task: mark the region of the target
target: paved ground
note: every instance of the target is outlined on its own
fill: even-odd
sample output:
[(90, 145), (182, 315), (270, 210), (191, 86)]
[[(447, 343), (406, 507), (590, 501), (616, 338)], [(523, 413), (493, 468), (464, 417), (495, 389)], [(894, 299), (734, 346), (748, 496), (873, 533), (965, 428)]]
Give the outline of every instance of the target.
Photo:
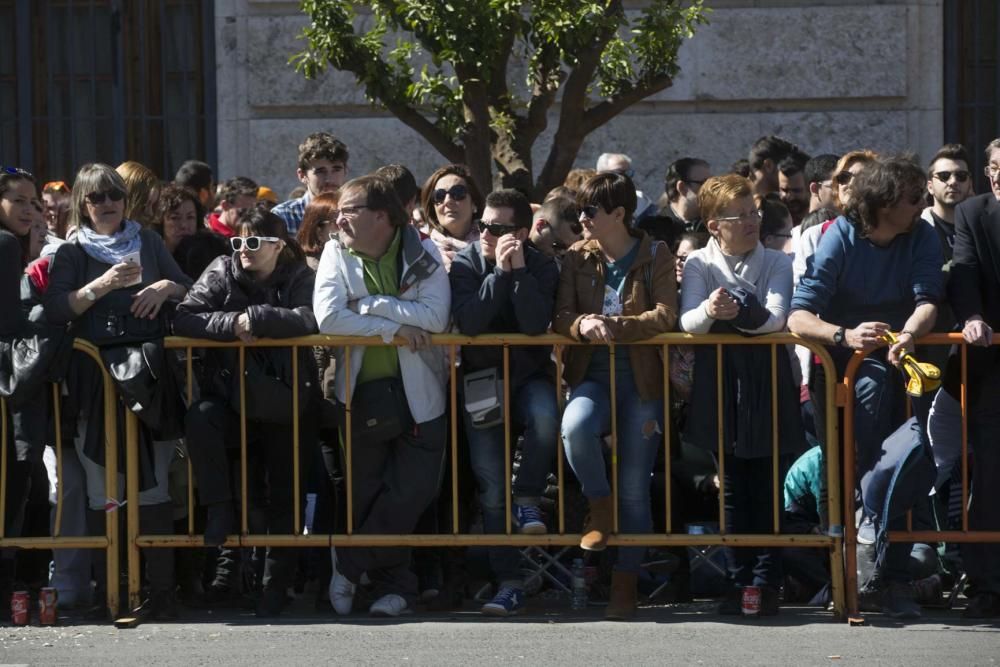
[(852, 627), (833, 621), (828, 613), (806, 608), (784, 608), (780, 617), (763, 620), (724, 619), (714, 614), (708, 602), (641, 609), (637, 622), (605, 623), (598, 607), (579, 614), (551, 602), (536, 604), (530, 614), (506, 621), (487, 620), (472, 611), (448, 614), (418, 614), (397, 620), (375, 620), (359, 615), (342, 619), (306, 611), (304, 602), (276, 622), (262, 623), (250, 613), (185, 611), (183, 622), (148, 624), (132, 630), (117, 630), (107, 625), (75, 624), (69, 619), (60, 627), (0, 627), (0, 665), (213, 665), (457, 665), (827, 665), (921, 665), (1000, 665), (1000, 624), (964, 622), (956, 611), (930, 611), (924, 620), (904, 626), (874, 614), (868, 617), (867, 627)]

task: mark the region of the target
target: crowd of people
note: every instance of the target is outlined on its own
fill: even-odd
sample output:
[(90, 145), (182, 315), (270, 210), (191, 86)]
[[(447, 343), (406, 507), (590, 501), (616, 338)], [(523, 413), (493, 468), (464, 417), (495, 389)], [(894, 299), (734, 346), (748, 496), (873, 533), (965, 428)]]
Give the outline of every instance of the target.
[[(694, 595), (687, 549), (607, 548), (611, 536), (665, 531), (664, 489), (669, 487), (672, 526), (707, 528), (723, 504), (726, 533), (833, 532), (827, 512), (826, 443), (825, 369), (805, 347), (671, 345), (667, 365), (658, 346), (633, 344), (667, 332), (761, 335), (789, 331), (828, 348), (840, 378), (855, 351), (869, 353), (856, 376), (854, 431), (857, 495), (862, 609), (910, 619), (964, 583), (970, 618), (1000, 617), (1000, 553), (997, 546), (888, 543), (887, 531), (906, 526), (947, 528), (962, 520), (961, 370), (955, 349), (915, 346), (927, 333), (961, 331), (968, 347), (968, 430), (971, 478), (970, 529), (1000, 530), (995, 395), (1000, 369), (992, 338), (1000, 307), (1000, 138), (986, 146), (990, 192), (975, 196), (966, 148), (947, 144), (922, 168), (912, 156), (882, 156), (868, 150), (811, 156), (781, 137), (764, 136), (728, 171), (691, 157), (669, 164), (658, 203), (635, 188), (629, 156), (605, 152), (593, 169), (575, 169), (539, 203), (514, 189), (485, 190), (462, 164), (445, 164), (418, 186), (415, 175), (398, 163), (352, 178), (348, 147), (329, 133), (310, 134), (299, 147), (297, 175), (303, 186), (281, 203), (273, 191), (242, 175), (217, 185), (207, 163), (187, 161), (169, 183), (136, 162), (83, 165), (70, 186), (6, 166), (0, 172), (0, 389), (9, 407), (4, 537), (54, 532), (56, 488), (63, 499), (59, 535), (103, 535), (108, 503), (138, 502), (142, 534), (186, 533), (189, 508), (206, 549), (143, 549), (146, 589), (137, 614), (150, 619), (176, 619), (180, 605), (252, 605), (259, 616), (280, 615), (304, 577), (317, 579), (317, 603), (341, 616), (362, 608), (379, 617), (463, 604), (472, 571), (492, 586), (481, 613), (507, 617), (523, 610), (529, 593), (520, 549), (506, 545), (477, 550), (342, 546), (325, 554), (280, 547), (251, 550), (230, 546), (245, 499), (249, 532), (288, 535), (300, 524), (310, 533), (399, 534), (461, 532), (547, 534), (556, 514), (551, 491), (560, 440), (569, 467), (567, 501), (585, 506), (579, 549), (608, 566), (606, 617), (628, 620), (652, 585), (677, 602)], [(719, 614), (740, 614), (743, 588), (760, 587), (760, 614), (777, 614), (781, 603), (830, 600), (830, 566), (822, 549), (726, 548)], [(55, 548), (42, 562), (10, 549), (0, 559), (2, 601), (23, 585), (57, 587), (61, 606), (106, 616), (104, 551)], [(184, 355), (162, 346), (168, 335), (215, 341), (295, 338), (316, 334), (376, 338), (370, 345), (301, 348), (247, 347), (242, 372), (236, 348), (197, 349), (189, 396)], [(104, 433), (120, 423), (126, 407), (140, 417), (140, 495), (106, 488)], [(453, 360), (431, 335), (451, 331), (465, 335), (558, 333), (582, 344), (563, 346), (561, 387), (550, 346), (501, 347), (466, 345)], [(70, 348), (74, 336), (95, 343), (122, 399), (115, 425), (104, 422), (102, 374), (92, 359)], [(907, 398), (903, 365), (914, 354), (941, 367), (942, 385)], [(448, 387), (456, 363), (458, 424), (450, 424)], [(186, 506), (186, 460), (191, 459), (198, 507)], [(665, 484), (663, 435), (672, 433), (671, 484)], [(443, 480), (453, 465), (460, 471), (459, 498)], [(462, 443), (455, 461), (447, 445), (454, 425)], [(240, 439), (247, 441), (246, 480), (241, 479)], [(58, 384), (61, 409), (54, 412), (50, 382)], [(461, 507), (460, 526), (450, 525), (452, 502)], [(61, 466), (55, 466), (56, 433), (62, 436)], [(343, 446), (350, 427), (351, 471)], [(609, 446), (614, 422), (616, 462)]]

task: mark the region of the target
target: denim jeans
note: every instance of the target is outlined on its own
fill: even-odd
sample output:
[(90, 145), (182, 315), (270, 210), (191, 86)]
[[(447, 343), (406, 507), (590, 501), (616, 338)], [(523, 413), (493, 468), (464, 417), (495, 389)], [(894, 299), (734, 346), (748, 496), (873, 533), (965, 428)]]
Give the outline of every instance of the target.
[[(652, 472), (663, 435), (663, 403), (662, 399), (640, 400), (631, 372), (618, 372), (616, 389), (617, 407), (618, 504), (620, 533), (646, 533), (652, 530), (650, 489)], [(611, 431), (610, 387), (607, 381), (587, 378), (573, 390), (563, 415), (562, 434), (568, 461), (581, 485), (584, 496), (591, 499), (611, 496), (612, 490), (606, 471), (603, 436)], [(616, 569), (637, 572), (645, 553), (645, 547), (619, 548)]]
[[(521, 462), (512, 490), (515, 502), (525, 505), (538, 505), (547, 484), (547, 477), (553, 466), (558, 441), (559, 415), (554, 385), (548, 379), (532, 379), (519, 388), (512, 397), (511, 414), (513, 421), (523, 427), (523, 439)], [(463, 410), (471, 465), (478, 485), (485, 534), (505, 533), (507, 506), (506, 502), (504, 424), (487, 429), (474, 429), (468, 412)], [(491, 569), (501, 586), (519, 586), (522, 580), (519, 573), (520, 551), (513, 547), (489, 547)]]

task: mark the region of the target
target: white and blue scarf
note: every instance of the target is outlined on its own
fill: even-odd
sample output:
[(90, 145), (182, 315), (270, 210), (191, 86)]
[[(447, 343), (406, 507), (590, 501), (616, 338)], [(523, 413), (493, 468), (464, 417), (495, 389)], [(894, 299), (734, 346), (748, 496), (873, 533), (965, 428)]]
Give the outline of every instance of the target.
[(127, 255), (141, 250), (141, 240), (140, 233), (142, 228), (140, 224), (131, 220), (124, 220), (121, 230), (110, 236), (100, 234), (88, 225), (80, 225), (77, 231), (76, 239), (86, 254), (97, 261), (112, 265), (122, 262)]

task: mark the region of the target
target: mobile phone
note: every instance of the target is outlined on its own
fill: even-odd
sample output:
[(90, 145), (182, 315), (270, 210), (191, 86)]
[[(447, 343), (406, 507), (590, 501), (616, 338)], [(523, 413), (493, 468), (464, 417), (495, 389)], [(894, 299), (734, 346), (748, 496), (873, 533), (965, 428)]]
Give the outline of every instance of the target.
[(126, 287), (129, 287), (141, 284), (142, 280), (141, 271), (141, 259), (140, 250), (126, 254), (121, 261), (140, 267), (140, 275), (133, 281), (129, 283)]

